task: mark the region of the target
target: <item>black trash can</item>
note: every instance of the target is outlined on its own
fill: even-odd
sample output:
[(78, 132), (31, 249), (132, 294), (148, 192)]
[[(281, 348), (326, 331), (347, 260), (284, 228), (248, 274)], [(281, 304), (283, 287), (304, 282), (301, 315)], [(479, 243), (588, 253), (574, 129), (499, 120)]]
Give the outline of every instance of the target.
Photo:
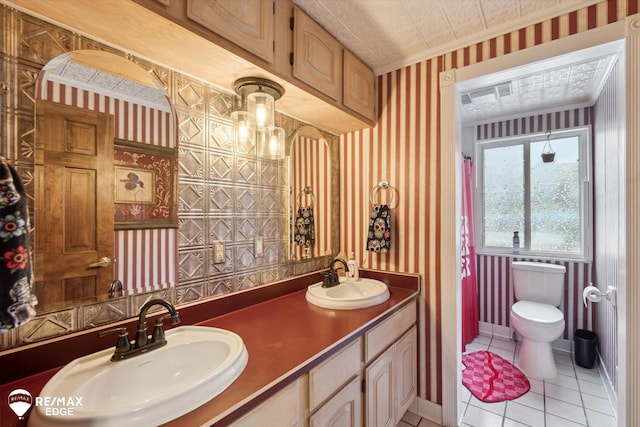
[(575, 363), (579, 366), (584, 368), (591, 369), (594, 367), (596, 354), (597, 336), (594, 332), (577, 328), (574, 335), (574, 351)]

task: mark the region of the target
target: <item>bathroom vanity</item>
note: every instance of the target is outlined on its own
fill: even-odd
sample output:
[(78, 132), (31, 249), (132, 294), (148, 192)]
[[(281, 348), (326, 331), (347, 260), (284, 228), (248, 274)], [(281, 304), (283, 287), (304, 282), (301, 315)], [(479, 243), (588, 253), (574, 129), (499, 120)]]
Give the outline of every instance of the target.
[[(264, 425), (265, 420), (270, 420), (270, 425), (325, 425), (328, 420), (345, 419), (348, 425), (395, 425), (417, 394), (417, 336), (416, 332), (417, 302), (420, 286), (420, 276), (364, 270), (362, 276), (386, 282), (391, 296), (386, 302), (367, 308), (352, 310), (333, 310), (315, 306), (304, 299), (307, 287), (321, 279), (322, 273), (316, 272), (247, 291), (241, 294), (178, 307), (183, 326), (191, 324), (219, 328), (234, 332), (242, 338), (248, 353), (248, 363), (240, 375), (226, 390), (194, 410), (165, 424), (171, 426), (196, 425)], [(20, 357), (21, 367), (38, 363), (36, 374), (21, 377), (0, 387), (0, 399), (5, 399), (12, 390), (23, 387), (36, 397), (44, 385), (63, 365), (78, 357), (115, 345), (115, 338), (98, 338), (96, 329), (31, 347), (15, 353), (0, 354), (0, 363), (15, 363)], [(60, 360), (61, 354), (69, 359), (52, 368), (50, 359)], [(132, 331), (136, 323), (132, 320), (119, 325)], [(165, 312), (161, 311), (149, 315), (150, 323)], [(384, 418), (376, 423), (375, 416)]]

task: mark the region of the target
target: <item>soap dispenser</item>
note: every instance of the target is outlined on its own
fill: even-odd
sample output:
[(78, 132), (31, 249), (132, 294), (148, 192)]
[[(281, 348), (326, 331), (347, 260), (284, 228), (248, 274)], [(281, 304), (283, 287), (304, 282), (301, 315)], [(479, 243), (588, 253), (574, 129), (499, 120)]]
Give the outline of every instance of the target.
[(348, 272), (346, 273), (347, 275), (347, 279), (350, 281), (356, 281), (359, 279), (359, 275), (358, 266), (356, 261), (354, 252), (351, 252), (347, 262)]

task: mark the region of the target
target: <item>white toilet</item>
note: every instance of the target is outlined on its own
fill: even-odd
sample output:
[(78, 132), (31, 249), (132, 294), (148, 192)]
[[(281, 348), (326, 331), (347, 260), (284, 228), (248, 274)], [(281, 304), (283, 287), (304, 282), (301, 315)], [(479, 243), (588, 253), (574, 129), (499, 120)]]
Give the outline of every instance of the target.
[(557, 372), (551, 348), (551, 342), (559, 338), (565, 330), (565, 322), (563, 314), (557, 307), (561, 304), (564, 288), (564, 281), (565, 267), (556, 264), (513, 261), (512, 266), (513, 282), (516, 301), (512, 306), (510, 314), (511, 324), (522, 337), (522, 346), (520, 352), (518, 364), (520, 368), (527, 376), (544, 379), (556, 377)]

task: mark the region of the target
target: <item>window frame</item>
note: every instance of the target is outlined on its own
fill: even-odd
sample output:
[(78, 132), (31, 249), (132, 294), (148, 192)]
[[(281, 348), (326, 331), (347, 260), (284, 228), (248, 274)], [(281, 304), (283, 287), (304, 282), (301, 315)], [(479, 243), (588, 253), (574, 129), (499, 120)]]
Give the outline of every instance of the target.
[[(591, 160), (592, 140), (592, 131), (591, 124), (558, 130), (553, 130), (549, 138), (552, 145), (554, 140), (575, 136), (579, 137), (579, 170), (581, 186), (580, 193), (580, 244), (581, 248), (578, 253), (566, 252), (531, 250), (531, 234), (530, 177), (530, 144), (547, 140), (547, 132), (529, 133), (510, 137), (481, 140), (475, 139), (475, 156), (477, 160), (477, 166), (475, 170), (475, 220), (476, 228), (475, 233), (477, 253), (487, 255), (514, 255), (520, 257), (529, 257), (539, 259), (556, 259), (590, 262), (592, 258), (593, 234), (593, 194), (592, 185), (593, 165)], [(523, 145), (523, 160), (525, 188), (525, 229), (520, 231), (520, 241), (526, 243), (526, 247), (521, 247), (518, 254), (514, 254), (511, 246), (484, 246), (484, 179), (483, 175), (484, 157), (484, 150), (491, 148), (505, 147), (514, 145)]]

